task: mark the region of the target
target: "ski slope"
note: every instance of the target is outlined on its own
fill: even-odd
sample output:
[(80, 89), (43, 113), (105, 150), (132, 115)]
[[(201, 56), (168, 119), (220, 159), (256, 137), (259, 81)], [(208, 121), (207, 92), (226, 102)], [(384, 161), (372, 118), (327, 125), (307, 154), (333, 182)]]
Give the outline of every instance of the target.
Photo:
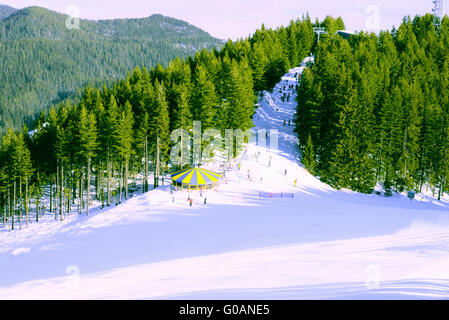
[[(280, 92), (284, 85), (296, 84), (295, 73), (301, 73), (306, 63), (302, 66), (289, 71), (271, 93), (265, 91), (253, 121), (258, 129), (279, 129), (279, 150), (271, 150), (264, 145), (249, 144), (243, 154), (234, 161), (232, 170), (226, 173), (227, 182), (221, 185), (218, 192), (192, 193), (194, 204), (189, 208), (187, 192), (178, 192), (171, 195), (167, 186), (133, 198), (118, 206), (105, 209), (94, 209), (89, 216), (70, 215), (64, 222), (56, 222), (50, 216), (42, 222), (32, 224), (20, 231), (0, 230), (0, 299), (295, 299), (436, 299), (449, 298), (449, 199), (435, 200), (430, 193), (422, 194), (412, 201), (402, 194), (387, 198), (376, 195), (364, 195), (346, 190), (334, 190), (308, 173), (299, 163), (293, 126), (283, 125), (284, 120), (292, 119), (295, 111), (295, 91), (290, 89), (290, 102), (282, 102)], [(261, 193), (281, 193), (295, 197), (260, 198)]]

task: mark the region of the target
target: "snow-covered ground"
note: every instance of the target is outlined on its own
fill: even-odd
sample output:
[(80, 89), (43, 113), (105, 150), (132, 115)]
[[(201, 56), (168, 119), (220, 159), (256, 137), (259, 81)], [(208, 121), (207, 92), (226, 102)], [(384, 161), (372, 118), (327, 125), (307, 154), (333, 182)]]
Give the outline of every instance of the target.
[[(271, 93), (265, 92), (254, 119), (256, 128), (279, 129), (279, 150), (271, 150), (265, 146), (250, 144), (240, 158), (235, 160), (234, 169), (226, 174), (228, 183), (221, 184), (218, 192), (192, 193), (194, 204), (189, 208), (187, 191), (171, 194), (167, 186), (133, 198), (114, 208), (93, 210), (89, 216), (72, 215), (62, 222), (46, 219), (42, 222), (32, 224), (20, 231), (0, 230), (0, 299), (26, 298), (39, 299), (138, 299), (145, 298), (198, 299), (336, 299), (340, 298), (372, 299), (449, 298), (449, 198), (437, 202), (430, 194), (418, 195), (417, 200), (410, 200), (404, 195), (396, 194), (391, 198), (334, 190), (306, 172), (297, 160), (296, 138), (287, 120), (293, 118), (295, 107), (294, 90), (285, 90), (291, 94), (290, 102), (282, 103), (280, 92), (284, 85), (296, 84), (295, 73), (303, 71), (303, 67), (290, 70)], [(259, 197), (270, 193), (276, 195), (282, 192), (283, 197)]]

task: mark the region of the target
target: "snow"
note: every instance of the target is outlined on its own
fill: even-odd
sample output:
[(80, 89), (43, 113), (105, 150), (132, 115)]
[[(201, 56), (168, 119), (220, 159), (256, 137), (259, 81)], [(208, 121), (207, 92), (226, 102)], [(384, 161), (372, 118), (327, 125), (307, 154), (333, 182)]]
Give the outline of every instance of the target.
[[(28, 133), (31, 138), (38, 132), (38, 129), (35, 129), (28, 132)], [(48, 123), (43, 123), (42, 126), (44, 128), (48, 126)]]
[(14, 256), (27, 253), (32, 249), (29, 248), (19, 248), (15, 249), (12, 253), (13, 257)]
[[(72, 214), (63, 221), (55, 221), (52, 213), (19, 231), (0, 230), (0, 271), (0, 299), (267, 299), (434, 299), (449, 298), (449, 200), (447, 195), (439, 202), (430, 193), (420, 194), (413, 202), (403, 194), (395, 194), (389, 198), (333, 189), (308, 173), (299, 162), (293, 126), (283, 126), (284, 121), (293, 118), (295, 108), (294, 89), (289, 102), (283, 103), (279, 91), (283, 85), (296, 84), (295, 73), (304, 71), (305, 62), (301, 67), (290, 70), (272, 92), (264, 92), (254, 119), (256, 127), (262, 129), (279, 129), (279, 150), (271, 150), (265, 146), (251, 143), (233, 164), (233, 170), (226, 172), (228, 182), (221, 185), (218, 192), (208, 191), (202, 195), (192, 191), (193, 206), (189, 208), (187, 191), (170, 193), (168, 186), (134, 197), (120, 205), (101, 210), (96, 203), (89, 216)], [(260, 198), (261, 192), (291, 194), (295, 197)]]

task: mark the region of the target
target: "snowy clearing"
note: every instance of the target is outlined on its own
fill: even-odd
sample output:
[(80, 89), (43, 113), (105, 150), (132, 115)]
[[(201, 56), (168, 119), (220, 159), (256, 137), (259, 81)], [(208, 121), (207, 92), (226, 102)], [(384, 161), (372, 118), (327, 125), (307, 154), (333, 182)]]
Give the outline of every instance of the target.
[[(296, 85), (295, 73), (303, 72), (304, 65), (289, 71), (271, 93), (265, 92), (253, 121), (257, 128), (279, 129), (279, 151), (270, 150), (265, 146), (250, 144), (240, 158), (235, 160), (233, 170), (226, 173), (228, 182), (221, 185), (218, 192), (192, 193), (194, 204), (189, 208), (187, 191), (171, 194), (167, 186), (133, 198), (117, 207), (93, 210), (91, 215), (71, 215), (63, 223), (49, 218), (42, 222), (32, 224), (20, 231), (0, 230), (0, 270), (0, 299), (240, 299), (434, 299), (449, 298), (449, 200), (446, 194), (442, 201), (435, 200), (429, 193), (419, 195), (413, 201), (398, 193), (387, 199), (377, 195), (364, 195), (346, 190), (334, 190), (311, 175), (299, 164), (293, 125), (288, 126), (288, 119), (292, 120), (296, 106), (294, 90), (285, 90), (291, 94), (290, 102), (282, 102), (280, 91), (283, 86)], [(265, 197), (271, 193), (275, 198)]]

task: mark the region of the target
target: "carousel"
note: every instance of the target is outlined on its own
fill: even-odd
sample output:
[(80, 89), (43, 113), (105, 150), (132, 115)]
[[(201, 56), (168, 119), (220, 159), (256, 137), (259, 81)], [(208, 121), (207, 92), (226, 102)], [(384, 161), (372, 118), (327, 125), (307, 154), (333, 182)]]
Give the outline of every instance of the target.
[(173, 186), (177, 189), (201, 190), (206, 189), (211, 189), (218, 185), (221, 178), (222, 178), (220, 174), (214, 172), (206, 169), (200, 168), (190, 168), (173, 173), (171, 176)]

